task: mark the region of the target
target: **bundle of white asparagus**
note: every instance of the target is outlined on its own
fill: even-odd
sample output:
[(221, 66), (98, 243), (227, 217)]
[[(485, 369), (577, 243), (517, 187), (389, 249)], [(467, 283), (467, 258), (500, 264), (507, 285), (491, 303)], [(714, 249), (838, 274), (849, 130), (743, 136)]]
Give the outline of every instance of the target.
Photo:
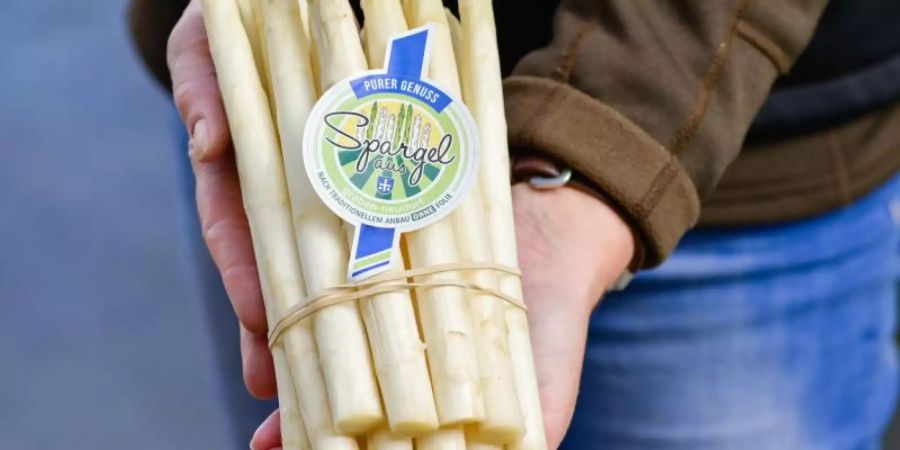
[[(432, 26), (426, 78), (468, 107), (478, 127), (480, 164), (475, 185), (449, 216), (403, 237), (403, 260), (389, 269), (395, 272), (447, 264), (475, 264), (517, 267), (500, 68), (491, 0), (459, 0), (461, 21), (435, 0), (361, 0), (365, 14), (361, 32), (348, 0), (204, 0), (204, 18), (234, 143), (245, 209), (248, 215), (270, 327), (309, 296), (345, 284), (350, 254), (345, 224), (319, 197), (306, 174), (303, 155), (304, 125), (321, 94), (345, 78), (382, 67), (392, 37), (417, 27)], [(287, 327), (272, 344), (281, 412), (283, 445), (286, 450), (411, 450), (478, 449), (541, 450), (546, 446), (525, 310), (492, 294), (492, 290), (522, 302), (521, 280), (513, 274), (489, 270), (459, 270), (428, 277), (456, 280), (457, 285), (418, 286), (414, 289), (389, 290), (356, 300), (336, 302)], [(400, 127), (391, 119), (392, 132), (403, 133)], [(486, 289), (464, 289), (463, 285), (479, 286)]]

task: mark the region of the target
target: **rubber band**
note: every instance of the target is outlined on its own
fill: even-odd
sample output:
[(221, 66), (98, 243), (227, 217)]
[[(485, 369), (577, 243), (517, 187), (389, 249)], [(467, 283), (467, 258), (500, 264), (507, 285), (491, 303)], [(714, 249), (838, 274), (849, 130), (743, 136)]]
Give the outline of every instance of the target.
[(528, 311), (522, 300), (517, 299), (495, 289), (456, 279), (442, 279), (422, 281), (415, 281), (416, 278), (431, 276), (452, 272), (460, 272), (482, 270), (489, 270), (521, 278), (521, 271), (516, 268), (490, 263), (451, 263), (410, 270), (387, 272), (359, 282), (337, 285), (305, 298), (299, 303), (288, 309), (276, 323), (268, 334), (269, 348), (273, 347), (290, 327), (326, 308), (336, 305), (387, 293), (415, 289), (432, 289), (446, 287), (454, 287), (489, 295), (502, 300), (517, 308)]

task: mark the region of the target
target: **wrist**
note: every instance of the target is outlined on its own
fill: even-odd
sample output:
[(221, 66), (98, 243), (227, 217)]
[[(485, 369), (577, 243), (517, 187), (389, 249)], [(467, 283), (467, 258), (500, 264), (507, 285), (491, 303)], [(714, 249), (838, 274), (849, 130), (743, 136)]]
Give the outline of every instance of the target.
[(569, 186), (549, 190), (537, 189), (526, 183), (519, 183), (513, 187), (514, 202), (516, 206), (516, 222), (523, 268), (537, 266), (543, 270), (533, 270), (529, 276), (549, 278), (543, 281), (550, 283), (565, 280), (568, 288), (581, 290), (587, 307), (592, 308), (605, 291), (612, 287), (629, 266), (635, 255), (635, 238), (630, 228), (613, 207), (596, 197)]
[[(625, 217), (612, 201), (590, 180), (576, 172), (541, 153), (531, 152), (524, 152), (512, 160), (511, 169), (511, 176), (513, 183), (526, 182), (538, 190), (550, 190), (564, 187), (574, 189), (594, 198), (604, 204), (607, 208), (619, 213), (618, 217), (623, 218)], [(635, 272), (643, 266), (645, 253), (642, 241), (637, 238), (638, 234), (634, 232), (634, 228), (629, 226), (629, 230), (632, 237), (632, 258), (627, 267), (611, 288), (616, 290), (624, 288), (628, 283)], [(622, 223), (628, 224), (627, 220), (622, 220)]]

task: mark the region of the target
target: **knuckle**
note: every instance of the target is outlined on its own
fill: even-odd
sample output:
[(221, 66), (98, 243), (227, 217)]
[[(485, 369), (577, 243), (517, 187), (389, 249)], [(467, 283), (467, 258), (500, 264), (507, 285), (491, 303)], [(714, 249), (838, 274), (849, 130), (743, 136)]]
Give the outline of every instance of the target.
[(244, 217), (226, 217), (214, 221), (204, 228), (204, 239), (207, 244), (212, 250), (225, 245), (234, 240), (236, 233), (245, 234), (249, 233), (249, 225)]
[[(255, 264), (251, 262), (244, 262), (231, 265), (222, 269), (221, 276), (227, 293), (234, 305), (239, 317), (243, 324), (248, 318), (245, 306), (248, 302), (257, 300), (261, 298), (261, 292), (258, 283), (259, 277), (257, 269)], [(257, 327), (245, 323), (245, 326), (258, 332)]]
[(203, 83), (195, 79), (190, 79), (179, 83), (173, 87), (173, 99), (177, 108), (182, 114), (184, 119), (189, 119), (188, 115), (191, 113), (193, 107), (202, 97), (206, 88)]
[(173, 98), (177, 107), (181, 110), (185, 110), (195, 95), (195, 87), (192, 87), (192, 83), (186, 82), (173, 87)]

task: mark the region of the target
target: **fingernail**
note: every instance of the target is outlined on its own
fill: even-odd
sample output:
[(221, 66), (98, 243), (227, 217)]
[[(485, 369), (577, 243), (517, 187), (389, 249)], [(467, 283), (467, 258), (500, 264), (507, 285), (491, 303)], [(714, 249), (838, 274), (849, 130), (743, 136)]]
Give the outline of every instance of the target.
[(190, 134), (190, 152), (192, 157), (202, 159), (208, 150), (209, 138), (207, 127), (205, 119), (200, 119), (195, 124)]

